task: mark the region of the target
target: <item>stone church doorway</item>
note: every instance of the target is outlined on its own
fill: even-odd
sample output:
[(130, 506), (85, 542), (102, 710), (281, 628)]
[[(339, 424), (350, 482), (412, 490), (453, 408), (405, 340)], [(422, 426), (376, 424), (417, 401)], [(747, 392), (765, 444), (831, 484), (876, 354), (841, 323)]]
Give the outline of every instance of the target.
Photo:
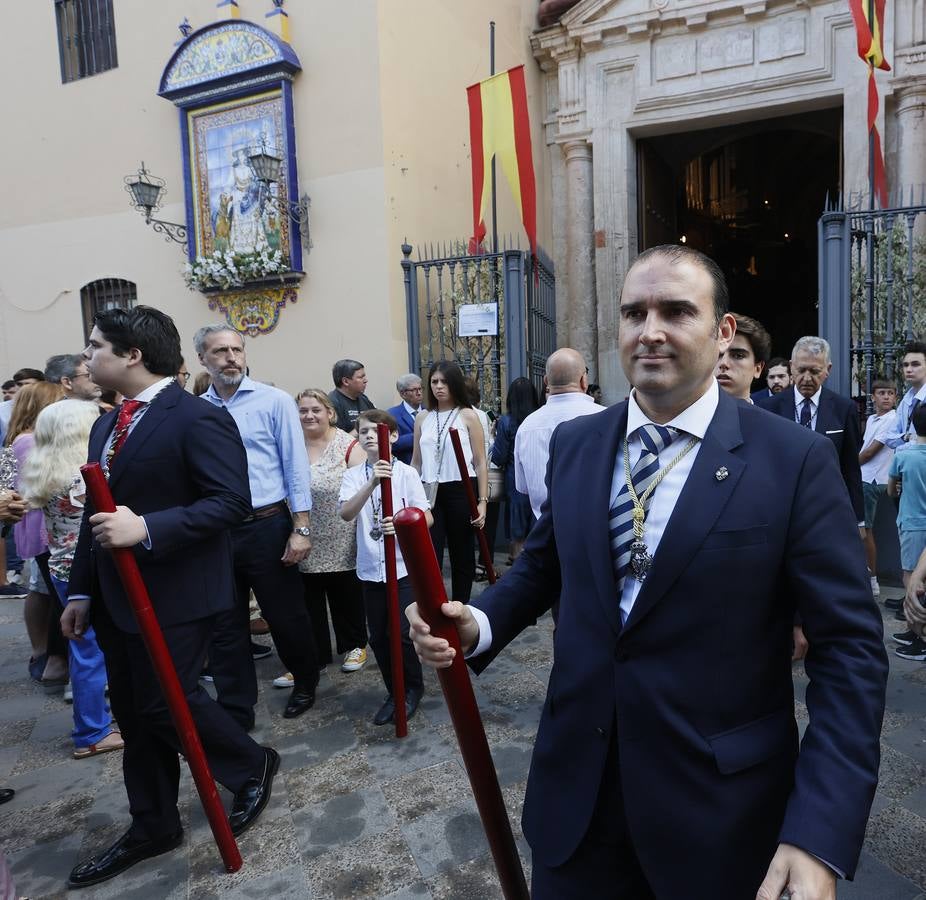
[(730, 286), (732, 310), (760, 319), (772, 335), (773, 355), (788, 356), (797, 337), (817, 333), (817, 223), (828, 191), (831, 197), (840, 193), (842, 111), (840, 107), (711, 129), (637, 138), (638, 190), (638, 231), (641, 250), (663, 243), (683, 242), (712, 256), (724, 270)]

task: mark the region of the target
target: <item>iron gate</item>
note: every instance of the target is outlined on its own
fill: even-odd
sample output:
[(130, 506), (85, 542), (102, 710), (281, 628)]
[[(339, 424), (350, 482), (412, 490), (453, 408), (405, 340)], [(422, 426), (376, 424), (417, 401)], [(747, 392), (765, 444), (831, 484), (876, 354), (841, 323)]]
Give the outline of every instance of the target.
[(900, 366), (904, 342), (926, 336), (926, 190), (919, 190), (918, 204), (911, 189), (906, 206), (899, 196), (895, 205), (885, 210), (864, 209), (861, 197), (847, 207), (829, 202), (818, 226), (819, 244), (820, 334), (832, 344), (834, 389), (846, 396), (865, 395), (871, 413), (871, 382), (880, 376), (896, 381), (902, 393), (903, 378)]
[(410, 370), (426, 378), (431, 365), (440, 360), (454, 360), (476, 380), (482, 395), (482, 408), (500, 413), (508, 384), (517, 377), (530, 377), (542, 398), (545, 360), (555, 349), (555, 281), (552, 262), (538, 249), (537, 259), (506, 241), (499, 253), (467, 254), (465, 244), (420, 247), (417, 260), (412, 258), (413, 246), (402, 244)]

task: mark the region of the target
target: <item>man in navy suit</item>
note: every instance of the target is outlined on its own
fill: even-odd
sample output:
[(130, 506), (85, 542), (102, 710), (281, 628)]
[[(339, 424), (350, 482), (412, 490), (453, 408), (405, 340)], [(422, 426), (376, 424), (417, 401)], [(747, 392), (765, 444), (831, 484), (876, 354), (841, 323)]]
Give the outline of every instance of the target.
[(422, 395), (422, 382), (420, 377), (411, 373), (399, 377), (396, 382), (396, 388), (403, 402), (387, 410), (395, 418), (399, 426), (399, 438), (393, 446), (392, 451), (394, 456), (410, 466), (413, 449), (413, 438), (415, 417), (421, 411)]
[(778, 394), (791, 385), (790, 368), (790, 362), (780, 357), (773, 357), (768, 362), (766, 368), (766, 387), (752, 393), (751, 398), (754, 403)]
[(112, 709), (125, 739), (123, 771), (132, 819), (130, 828), (114, 845), (78, 865), (71, 873), (69, 887), (84, 887), (112, 878), (140, 860), (169, 851), (180, 844), (183, 833), (177, 807), (180, 744), (111, 553), (111, 549), (132, 547), (215, 779), (234, 793), (230, 823), (235, 834), (250, 826), (266, 805), (280, 760), (274, 749), (260, 747), (204, 690), (198, 680), (216, 617), (233, 606), (234, 586), (229, 528), (249, 515), (251, 503), (244, 446), (230, 414), (184, 392), (174, 380), (181, 364), (179, 335), (171, 319), (156, 309), (140, 305), (128, 311), (115, 309), (98, 314), (84, 356), (94, 383), (124, 394), (123, 406), (101, 417), (92, 427), (88, 460), (103, 463), (117, 508), (115, 513), (84, 512), (69, 584), (69, 602), (62, 616), (62, 628), (67, 638), (80, 640), (90, 616), (106, 660)]
[[(561, 597), (553, 666), (537, 737), (524, 805), (523, 829), (532, 851), (535, 898), (573, 898), (601, 893), (629, 900), (777, 899), (786, 886), (802, 900), (832, 900), (837, 876), (854, 874), (877, 779), (887, 665), (878, 613), (871, 598), (863, 554), (831, 441), (719, 392), (712, 369), (734, 334), (723, 275), (713, 261), (686, 246), (663, 246), (643, 252), (627, 273), (620, 302), (619, 349), (633, 395), (619, 406), (562, 424), (551, 439), (547, 500), (514, 568), (472, 604), (447, 603), (443, 611), (456, 619), (462, 645), (477, 672)], [(800, 611), (813, 649), (807, 659), (809, 724), (798, 754), (790, 658), (794, 611)], [(407, 612), (421, 659), (437, 667), (450, 665), (455, 651), (429, 631), (413, 605)]]
[(832, 368), (829, 343), (825, 340), (814, 336), (804, 336), (795, 343), (791, 358), (792, 388), (784, 390), (769, 398), (759, 399), (758, 405), (830, 438), (836, 449), (843, 479), (860, 528), (864, 529), (864, 503), (858, 455), (861, 449), (861, 436), (857, 405), (849, 398), (841, 396), (823, 386)]

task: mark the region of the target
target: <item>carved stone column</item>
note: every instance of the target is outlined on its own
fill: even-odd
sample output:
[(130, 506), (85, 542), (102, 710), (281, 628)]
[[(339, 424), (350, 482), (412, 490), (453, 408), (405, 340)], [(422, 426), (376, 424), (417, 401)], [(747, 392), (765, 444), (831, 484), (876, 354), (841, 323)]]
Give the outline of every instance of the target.
[(914, 188), (914, 203), (921, 203), (926, 184), (926, 76), (897, 79), (894, 86), (897, 132), (897, 170), (896, 185), (904, 191), (902, 203), (909, 203), (909, 189)]
[(587, 139), (575, 139), (564, 142), (566, 186), (566, 293), (569, 310), (569, 345), (581, 353), (590, 369), (593, 377), (597, 377), (597, 302), (594, 255), (594, 200), (592, 158), (592, 146)]

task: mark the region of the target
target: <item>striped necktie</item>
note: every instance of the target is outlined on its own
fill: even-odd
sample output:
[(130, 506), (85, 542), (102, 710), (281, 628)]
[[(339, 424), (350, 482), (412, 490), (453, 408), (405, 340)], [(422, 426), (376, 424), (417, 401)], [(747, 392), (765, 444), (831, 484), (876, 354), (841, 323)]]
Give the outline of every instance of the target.
[[(609, 512), (609, 539), (618, 595), (622, 592), (623, 582), (631, 557), (630, 548), (634, 539), (632, 525), (633, 504), (626, 482), (621, 487), (614, 505)], [(659, 453), (671, 444), (679, 433), (676, 429), (648, 423), (636, 430), (643, 446), (640, 456), (631, 472), (631, 478), (637, 497), (641, 496), (659, 472)], [(652, 494), (644, 503), (644, 508), (648, 510)], [(619, 461), (618, 466), (624, 465)]]
[(127, 439), (134, 415), (139, 409), (145, 406), (145, 402), (131, 399), (124, 400), (118, 411), (116, 422), (109, 447), (106, 456), (106, 470), (110, 468), (113, 460), (120, 450)]

